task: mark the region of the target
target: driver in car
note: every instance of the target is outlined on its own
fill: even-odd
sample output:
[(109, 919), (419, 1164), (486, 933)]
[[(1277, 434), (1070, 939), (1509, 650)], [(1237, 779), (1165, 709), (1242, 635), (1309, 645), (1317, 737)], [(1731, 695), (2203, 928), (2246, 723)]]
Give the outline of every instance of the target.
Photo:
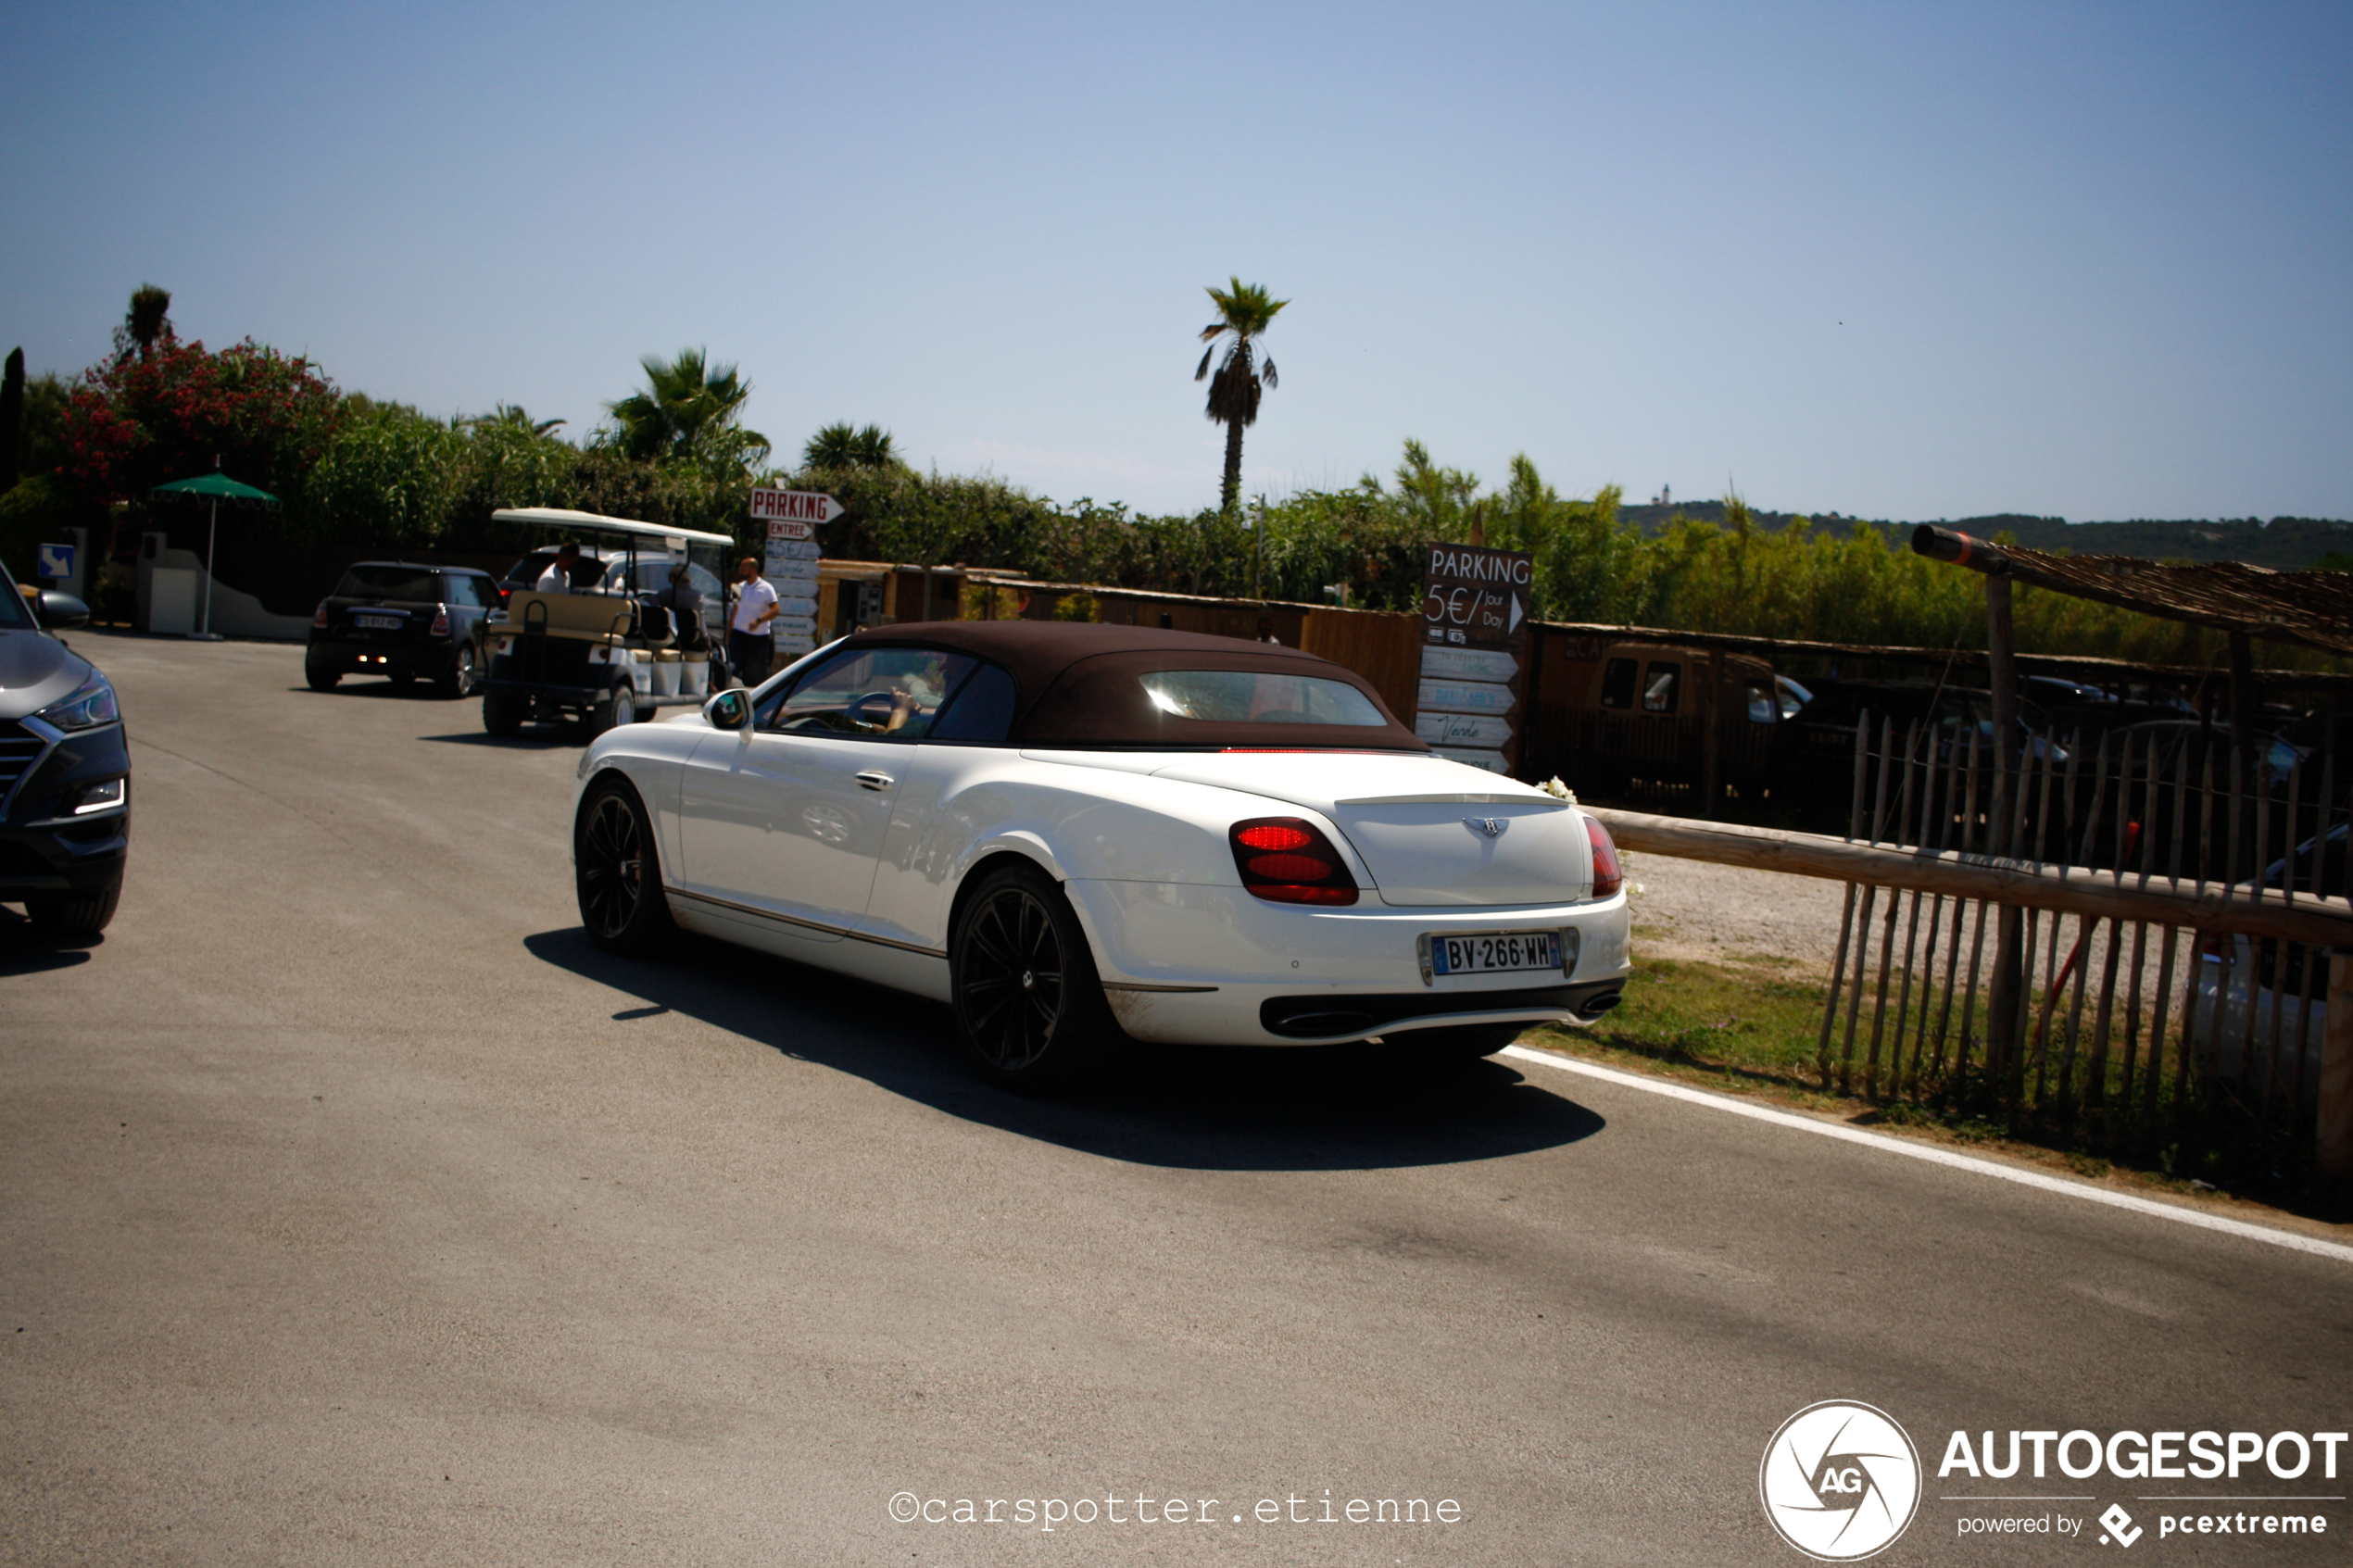
[[(891, 704), (887, 713), (875, 713), (878, 705), (862, 701), (852, 711), (852, 721), (858, 729), (873, 733), (888, 734), (900, 731), (912, 721), (926, 721), (936, 712), (941, 695), (918, 674), (894, 680), (887, 693)], [(917, 733), (924, 727), (919, 722)]]
[(573, 593), (573, 575), (580, 557), (580, 546), (575, 541), (566, 540), (560, 544), (555, 558), (535, 582), (535, 590), (540, 593), (568, 595)]

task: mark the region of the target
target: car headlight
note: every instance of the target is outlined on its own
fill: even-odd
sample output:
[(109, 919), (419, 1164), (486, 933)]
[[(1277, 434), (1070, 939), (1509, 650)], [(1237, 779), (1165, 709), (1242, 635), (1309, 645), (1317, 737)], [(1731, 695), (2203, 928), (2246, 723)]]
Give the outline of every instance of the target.
[(35, 717), (59, 730), (71, 731), (86, 729), (118, 721), (120, 716), (115, 691), (105, 677), (94, 671), (89, 679), (67, 697), (41, 710)]
[(71, 808), (70, 815), (81, 816), (121, 808), (127, 801), (127, 778), (120, 777), (90, 785), (83, 789)]

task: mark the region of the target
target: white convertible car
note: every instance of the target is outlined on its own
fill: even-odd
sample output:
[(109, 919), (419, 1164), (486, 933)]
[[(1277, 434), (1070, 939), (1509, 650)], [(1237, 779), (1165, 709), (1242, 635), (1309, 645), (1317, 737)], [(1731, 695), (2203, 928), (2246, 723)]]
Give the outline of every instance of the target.
[(1191, 633), (1088, 623), (932, 622), (858, 633), (799, 660), (755, 691), (723, 691), (696, 714), (608, 732), (583, 755), (573, 841), (579, 904), (589, 936), (610, 951), (648, 952), (680, 927), (948, 1003), (980, 1071), (1006, 1085), (1046, 1087), (1086, 1076), (1139, 1041), (1271, 1046), (1376, 1040), (1465, 1057), (1494, 1052), (1533, 1022), (1589, 1021), (1617, 1004), (1628, 967), (1628, 913), (1615, 848), (1598, 822), (1546, 793), (1433, 755), (1354, 672), (1296, 649)]

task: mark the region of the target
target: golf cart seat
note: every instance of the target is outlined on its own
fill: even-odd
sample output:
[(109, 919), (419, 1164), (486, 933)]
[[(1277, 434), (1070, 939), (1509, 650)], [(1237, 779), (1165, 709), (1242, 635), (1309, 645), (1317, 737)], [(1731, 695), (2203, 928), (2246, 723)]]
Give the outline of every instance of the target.
[(617, 645), (635, 630), (638, 607), (630, 598), (593, 594), (559, 595), (532, 592), (515, 592), (509, 600), (506, 623), (495, 629), (500, 632), (547, 635)]

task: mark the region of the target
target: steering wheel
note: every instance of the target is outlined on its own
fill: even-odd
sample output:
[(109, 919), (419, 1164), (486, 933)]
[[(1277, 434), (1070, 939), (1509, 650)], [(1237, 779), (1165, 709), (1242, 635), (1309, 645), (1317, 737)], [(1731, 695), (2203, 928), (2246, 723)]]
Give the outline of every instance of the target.
[[(891, 711), (897, 702), (897, 694), (887, 689), (861, 695), (846, 706), (845, 715), (855, 728), (881, 731), (887, 726)], [(880, 704), (881, 716), (870, 720), (863, 715), (869, 704)]]

